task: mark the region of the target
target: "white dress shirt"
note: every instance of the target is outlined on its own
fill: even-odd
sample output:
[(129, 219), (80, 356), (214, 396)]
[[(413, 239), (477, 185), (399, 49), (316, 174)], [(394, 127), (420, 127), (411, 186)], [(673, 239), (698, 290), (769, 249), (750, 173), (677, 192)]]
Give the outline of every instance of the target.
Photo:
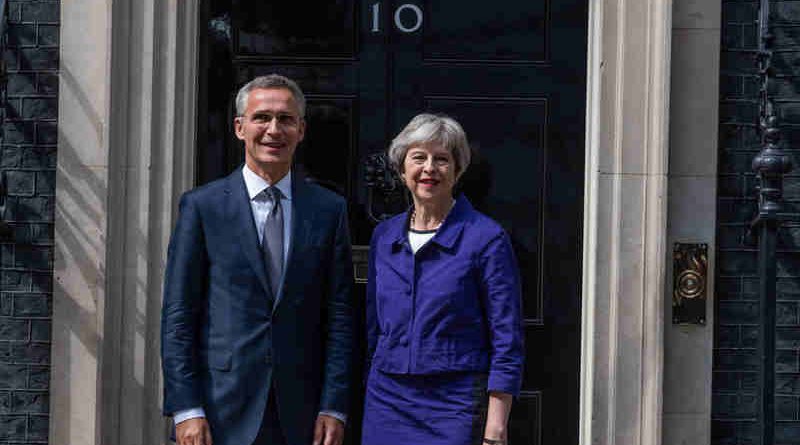
[[(243, 177), (250, 200), (251, 208), (260, 245), (263, 239), (264, 223), (273, 206), (272, 200), (268, 198), (265, 192), (271, 185), (264, 179), (254, 172), (245, 164), (242, 170)], [(291, 170), (285, 176), (274, 185), (280, 190), (281, 194), (284, 229), (284, 272), (290, 249), (291, 236), (292, 204)], [(175, 412), (173, 419), (176, 425), (185, 420), (206, 416), (202, 407), (196, 407)], [(346, 415), (332, 411), (320, 411), (320, 414), (326, 414), (346, 423)]]

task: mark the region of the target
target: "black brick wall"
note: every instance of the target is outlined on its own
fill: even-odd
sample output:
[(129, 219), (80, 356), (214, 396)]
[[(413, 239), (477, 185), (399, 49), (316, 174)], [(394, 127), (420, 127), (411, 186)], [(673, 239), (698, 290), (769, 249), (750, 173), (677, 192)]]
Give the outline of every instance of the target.
[[(712, 418), (712, 443), (718, 445), (760, 444), (761, 425), (758, 419), (759, 400), (758, 375), (760, 364), (756, 350), (759, 333), (759, 306), (756, 247), (742, 242), (745, 230), (756, 209), (755, 190), (756, 181), (749, 164), (760, 149), (755, 123), (758, 113), (757, 99), (759, 86), (754, 51), (758, 46), (757, 35), (758, 0), (723, 0), (720, 107), (719, 179), (718, 184), (716, 321), (715, 325)], [(800, 444), (800, 224), (789, 222), (781, 233), (778, 258), (778, 275), (776, 381), (776, 444)], [(794, 160), (795, 171), (786, 178), (786, 212), (800, 213), (800, 0), (783, 1), (771, 0), (771, 19), (779, 51), (774, 58), (778, 76), (770, 92), (777, 98), (777, 110), (783, 130), (785, 147)]]
[(5, 110), (6, 119), (0, 134), (0, 174), (4, 175), (7, 193), (4, 219), (12, 223), (14, 230), (13, 242), (0, 243), (0, 444), (39, 444), (48, 442), (53, 249), (53, 218), (56, 162), (59, 22), (59, 0), (18, 0), (9, 2), (8, 48), (3, 56), (9, 70), (7, 88), (8, 100)]

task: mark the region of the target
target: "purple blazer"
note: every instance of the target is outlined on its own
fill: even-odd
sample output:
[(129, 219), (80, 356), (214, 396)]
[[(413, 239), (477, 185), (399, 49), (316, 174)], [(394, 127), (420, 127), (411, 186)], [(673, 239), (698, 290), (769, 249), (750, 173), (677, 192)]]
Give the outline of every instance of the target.
[(509, 237), (499, 224), (475, 210), (462, 194), (436, 235), (413, 255), (407, 236), (409, 214), (405, 212), (379, 224), (373, 233), (370, 250), (367, 295), (368, 365), (386, 373), (423, 374), (457, 371), (488, 371), (488, 390), (518, 395), (521, 385), (524, 354), (519, 273)]

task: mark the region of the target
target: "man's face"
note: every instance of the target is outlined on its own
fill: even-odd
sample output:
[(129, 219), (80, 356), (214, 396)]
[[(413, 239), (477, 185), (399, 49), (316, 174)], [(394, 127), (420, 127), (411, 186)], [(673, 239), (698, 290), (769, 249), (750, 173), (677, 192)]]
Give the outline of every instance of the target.
[(305, 128), (305, 121), (300, 115), (298, 106), (291, 92), (284, 88), (271, 88), (267, 89), (253, 89), (249, 94), (246, 108), (243, 115), (235, 118), (235, 129), (237, 138), (245, 142), (245, 161), (250, 168), (255, 171), (280, 169), (288, 171), (297, 145), (303, 140)]

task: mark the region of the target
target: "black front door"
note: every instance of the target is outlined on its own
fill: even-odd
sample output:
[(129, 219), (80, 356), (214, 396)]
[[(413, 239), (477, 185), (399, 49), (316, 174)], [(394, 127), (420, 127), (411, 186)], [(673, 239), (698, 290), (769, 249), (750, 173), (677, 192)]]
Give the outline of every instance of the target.
[[(364, 161), (369, 155), (384, 151), (393, 136), (417, 113), (427, 111), (447, 113), (461, 122), (477, 154), (462, 182), (463, 189), (474, 205), (500, 222), (511, 235), (523, 277), (527, 357), (523, 394), (514, 404), (510, 428), (512, 444), (577, 444), (580, 347), (581, 228), (583, 200), (586, 47), (588, 0), (510, 0), (491, 2), (480, 0), (277, 2), (262, 0), (205, 0), (203, 18), (199, 137), (198, 182), (203, 183), (226, 174), (243, 161), (242, 147), (232, 134), (233, 97), (238, 87), (255, 76), (276, 72), (295, 79), (308, 95), (307, 135), (297, 154), (298, 168), (348, 197), (355, 253), (363, 252), (374, 225), (369, 215), (385, 211), (364, 181)], [(349, 421), (350, 442), (358, 438), (358, 413)]]

